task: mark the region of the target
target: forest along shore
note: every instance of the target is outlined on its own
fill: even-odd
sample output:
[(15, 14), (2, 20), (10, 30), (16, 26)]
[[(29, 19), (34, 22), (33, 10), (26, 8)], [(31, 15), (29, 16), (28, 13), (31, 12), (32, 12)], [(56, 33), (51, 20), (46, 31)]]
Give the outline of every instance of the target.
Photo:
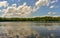
[(0, 17), (0, 21), (36, 21), (47, 22), (53, 22), (51, 21), (56, 22), (60, 22), (60, 17), (40, 17), (28, 18), (5, 18), (7, 17), (3, 18), (5, 17)]

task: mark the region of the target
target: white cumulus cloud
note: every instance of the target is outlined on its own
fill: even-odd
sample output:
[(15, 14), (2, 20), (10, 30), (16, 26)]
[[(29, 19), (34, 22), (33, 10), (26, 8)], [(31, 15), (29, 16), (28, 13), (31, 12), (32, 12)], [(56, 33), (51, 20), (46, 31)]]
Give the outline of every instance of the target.
[(36, 7), (39, 7), (43, 5), (48, 5), (49, 4), (49, 0), (39, 0), (35, 3)]
[(29, 15), (33, 12), (37, 10), (38, 8), (39, 10), (39, 7), (43, 6), (41, 5), (45, 5), (49, 4), (49, 0), (38, 0), (35, 4), (35, 5), (32, 9), (32, 7), (27, 5), (25, 1), (23, 4), (24, 5), (21, 5), (17, 7), (16, 8), (17, 5), (16, 4), (12, 4), (12, 6), (10, 6), (6, 9), (4, 10), (4, 14), (1, 16), (5, 16), (16, 17), (25, 17)]
[[(35, 4), (35, 6), (33, 7), (27, 5), (25, 1), (23, 4), (24, 5), (19, 5), (18, 8), (16, 4), (12, 4), (12, 6), (9, 6), (8, 5), (7, 1), (1, 2), (0, 3), (1, 3), (0, 6), (8, 6), (7, 8), (3, 10), (3, 15), (1, 16), (6, 17), (25, 17), (29, 15), (33, 12), (34, 12), (42, 6), (46, 5), (47, 6), (51, 3), (50, 0), (38, 0)], [(56, 6), (51, 5), (53, 6), (50, 6), (50, 8), (54, 8)], [(56, 14), (51, 12), (50, 12), (47, 14)], [(3, 5), (3, 3), (4, 3), (4, 4)]]
[(49, 7), (52, 9), (56, 7), (53, 5)]
[(16, 17), (21, 16), (19, 17), (24, 17), (28, 15), (32, 12), (32, 8), (31, 7), (26, 5), (26, 3), (24, 3), (24, 4), (17, 7), (16, 8), (16, 4), (14, 4), (6, 9), (5, 8), (3, 16), (7, 16)]
[(0, 2), (0, 7), (4, 6), (5, 7), (9, 6), (8, 5), (7, 1), (4, 1)]
[(52, 14), (50, 13), (52, 12), (48, 12), (48, 15)]
[(55, 12), (48, 12), (48, 15), (53, 15), (51, 14), (55, 15), (57, 13)]
[(59, 1), (58, 0), (55, 0), (51, 1), (51, 3), (55, 3)]

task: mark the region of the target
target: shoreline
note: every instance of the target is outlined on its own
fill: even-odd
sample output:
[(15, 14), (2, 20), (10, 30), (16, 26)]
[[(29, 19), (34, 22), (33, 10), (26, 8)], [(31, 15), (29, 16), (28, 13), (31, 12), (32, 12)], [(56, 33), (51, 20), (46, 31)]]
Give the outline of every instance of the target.
[(10, 18), (0, 17), (0, 22), (17, 22), (15, 21), (19, 22), (23, 22), (25, 21), (36, 22), (34, 21), (41, 22), (60, 22), (60, 17), (51, 17), (45, 16), (47, 17), (40, 17), (28, 18)]
[(1, 22), (32, 22), (43, 23), (60, 23), (60, 21), (0, 21)]

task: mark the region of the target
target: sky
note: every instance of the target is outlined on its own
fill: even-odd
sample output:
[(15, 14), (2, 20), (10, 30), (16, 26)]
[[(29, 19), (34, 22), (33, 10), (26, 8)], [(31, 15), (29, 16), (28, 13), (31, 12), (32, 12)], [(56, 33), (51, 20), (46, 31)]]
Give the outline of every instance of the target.
[(60, 16), (60, 0), (0, 0), (0, 17), (31, 17), (44, 16), (54, 16), (57, 17), (55, 16)]

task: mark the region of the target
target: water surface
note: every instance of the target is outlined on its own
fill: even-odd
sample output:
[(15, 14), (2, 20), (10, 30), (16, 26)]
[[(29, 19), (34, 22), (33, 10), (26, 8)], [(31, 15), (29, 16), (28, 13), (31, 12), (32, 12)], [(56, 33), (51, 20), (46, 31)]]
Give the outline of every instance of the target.
[(35, 22), (0, 22), (0, 38), (60, 38), (60, 23), (55, 23), (57, 22), (53, 23), (47, 23)]

